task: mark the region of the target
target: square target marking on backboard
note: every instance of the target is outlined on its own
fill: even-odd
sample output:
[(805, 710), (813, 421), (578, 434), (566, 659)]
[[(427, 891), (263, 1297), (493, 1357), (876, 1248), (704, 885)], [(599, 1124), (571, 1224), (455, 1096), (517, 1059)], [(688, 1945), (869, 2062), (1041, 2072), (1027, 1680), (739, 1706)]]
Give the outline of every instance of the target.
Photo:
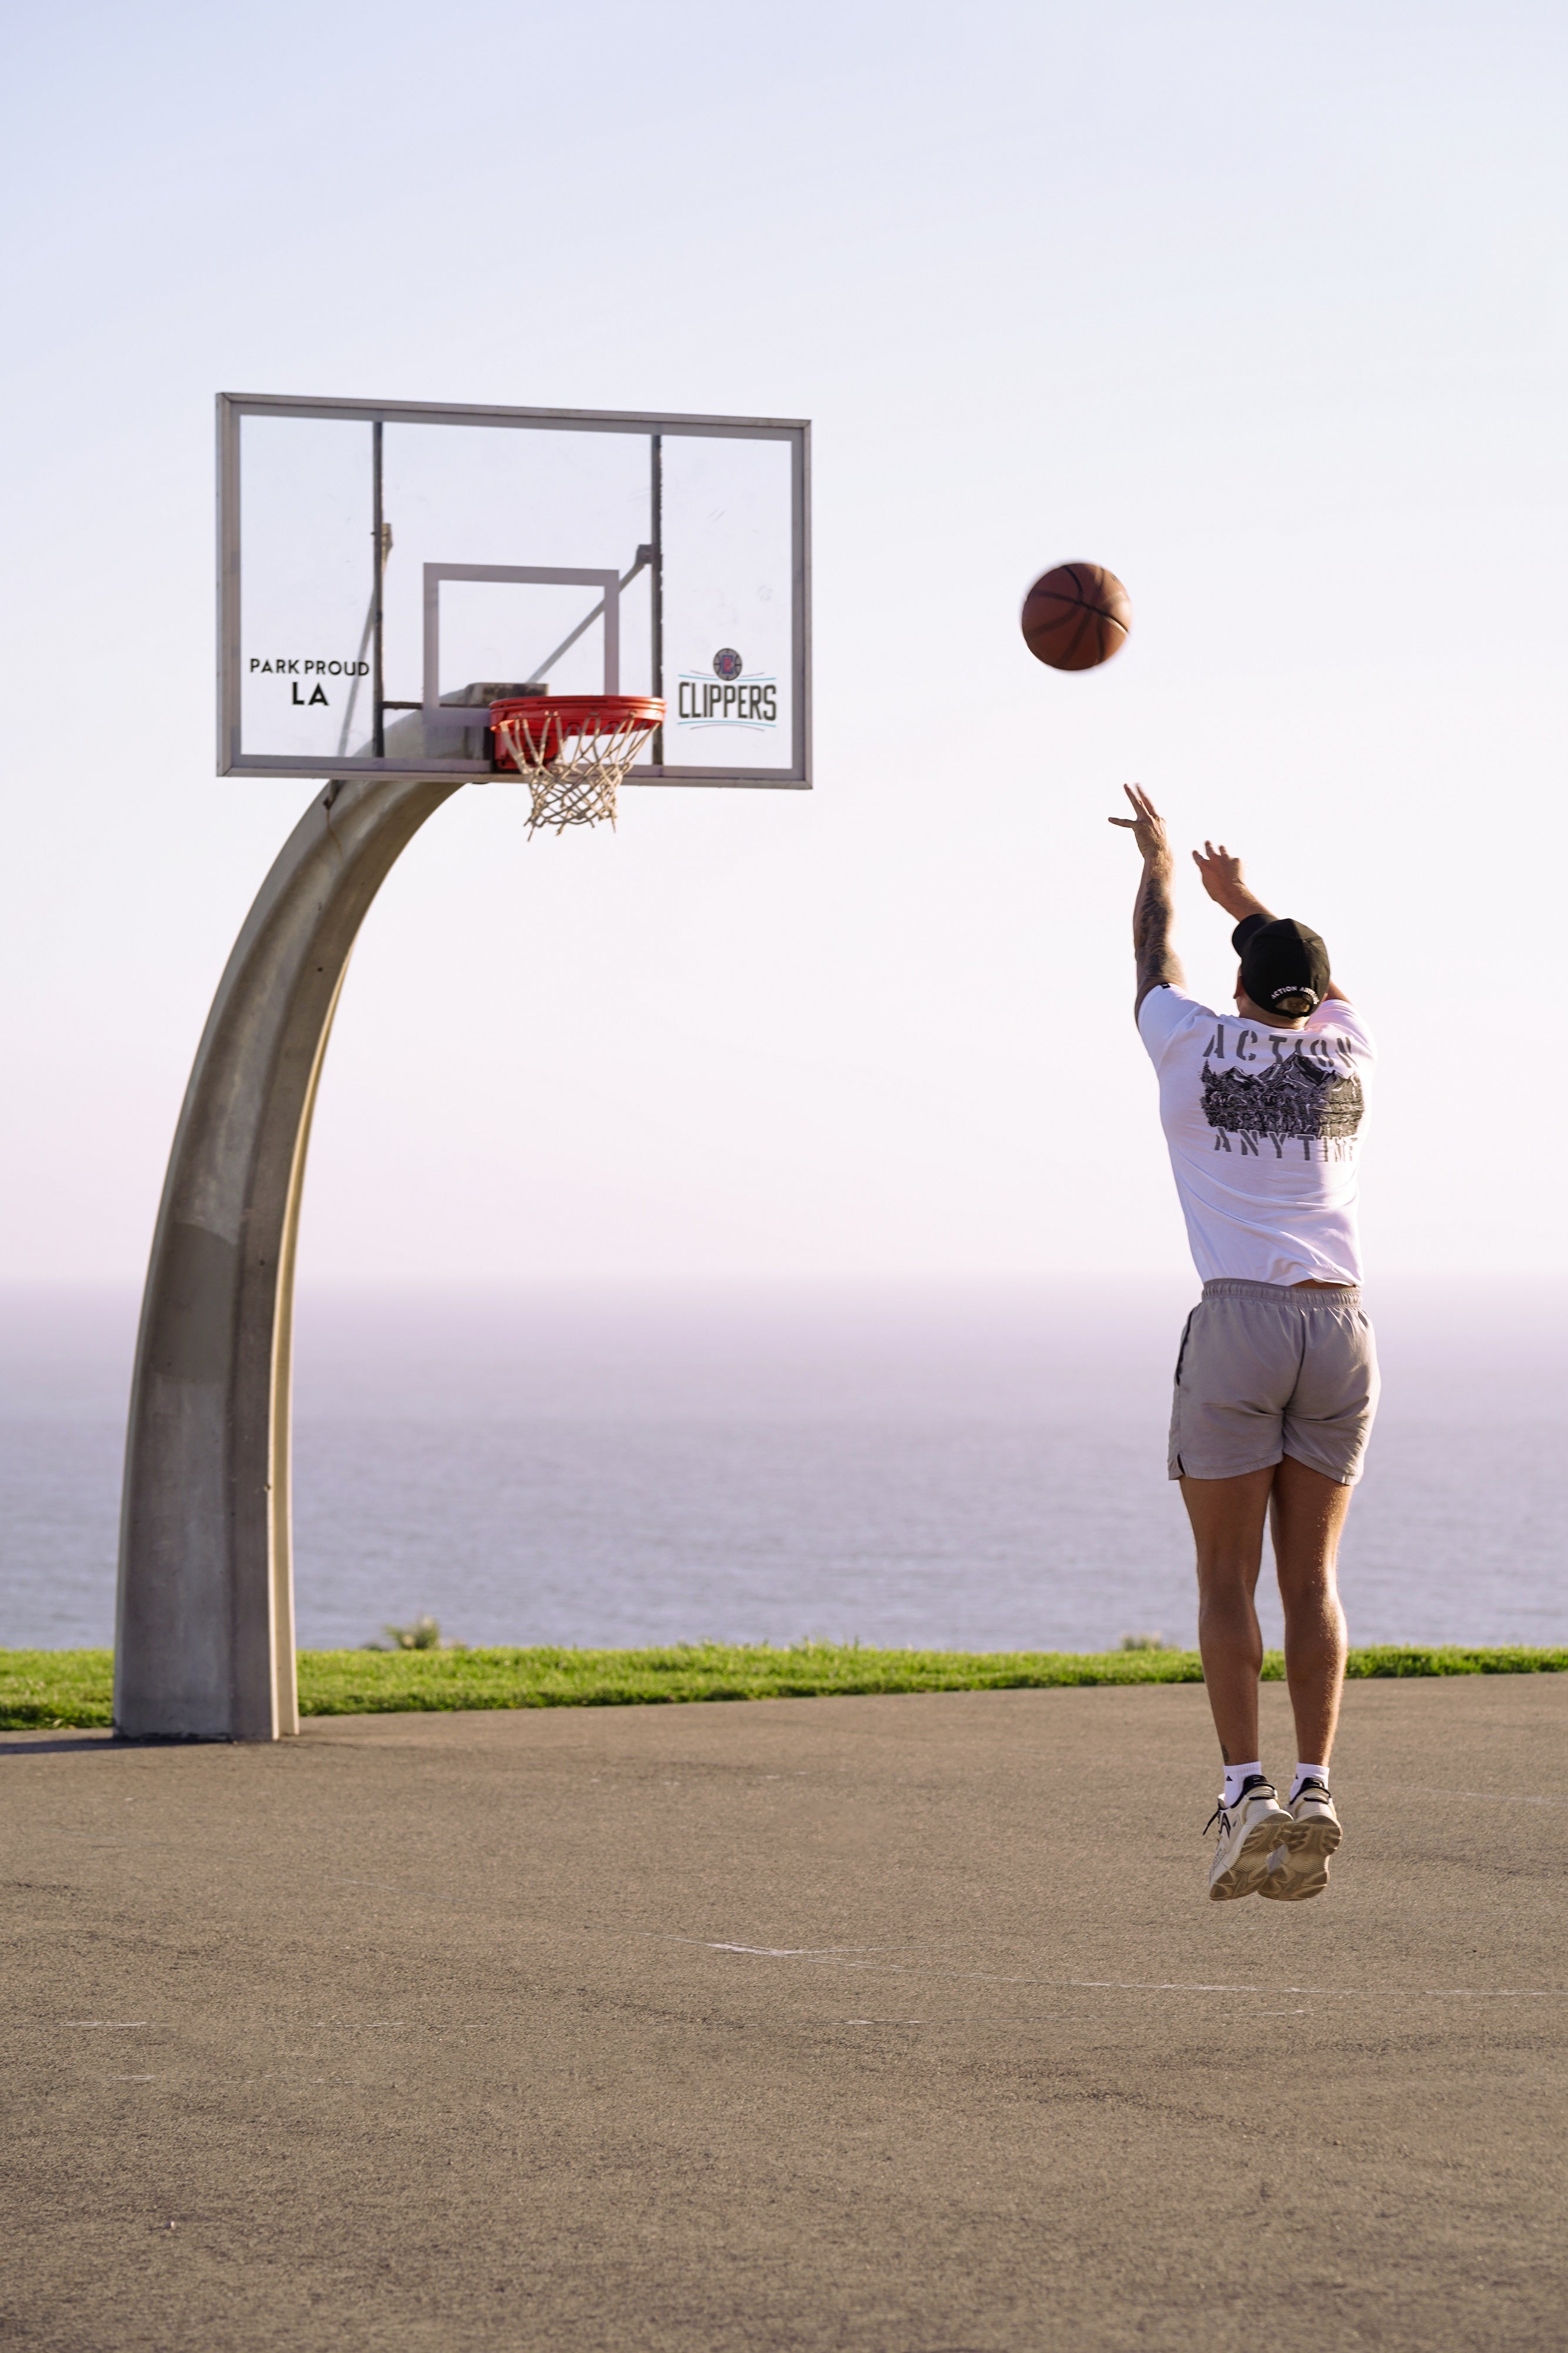
[(487, 777), (496, 774), (487, 706), (523, 690), (659, 696), (667, 720), (625, 781), (807, 788), (810, 776), (809, 427), (803, 421), (223, 395), (218, 396), (218, 774)]

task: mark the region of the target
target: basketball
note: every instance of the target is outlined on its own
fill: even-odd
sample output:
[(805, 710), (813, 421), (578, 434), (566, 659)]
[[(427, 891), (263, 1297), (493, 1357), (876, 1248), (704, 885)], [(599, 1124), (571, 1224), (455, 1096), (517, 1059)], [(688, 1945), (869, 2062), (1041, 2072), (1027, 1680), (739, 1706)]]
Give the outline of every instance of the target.
[(1131, 625), (1131, 603), (1122, 583), (1105, 567), (1092, 563), (1076, 562), (1057, 565), (1037, 579), (1024, 600), (1020, 627), (1031, 652), (1043, 663), (1059, 670), (1077, 671), (1099, 666), (1121, 650)]

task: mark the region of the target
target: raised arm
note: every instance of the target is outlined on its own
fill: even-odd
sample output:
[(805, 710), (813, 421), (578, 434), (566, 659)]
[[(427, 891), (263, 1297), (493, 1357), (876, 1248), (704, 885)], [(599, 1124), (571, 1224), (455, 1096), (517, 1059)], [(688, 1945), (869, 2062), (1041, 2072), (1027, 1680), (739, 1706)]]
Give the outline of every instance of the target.
[[(1203, 850), (1192, 853), (1206, 893), (1238, 923), (1249, 915), (1261, 914), (1268, 923), (1275, 920), (1272, 912), (1245, 885), (1241, 859), (1229, 853), (1226, 847), (1205, 839)], [(1331, 978), (1325, 992), (1325, 997), (1349, 1003), (1345, 992)]]
[(1173, 860), (1163, 820), (1142, 786), (1123, 786), (1134, 815), (1128, 819), (1110, 818), (1110, 824), (1131, 831), (1143, 860), (1143, 870), (1133, 905), (1133, 940), (1136, 965), (1135, 1020), (1143, 1000), (1154, 987), (1184, 985), (1184, 968), (1170, 944), (1173, 920), (1172, 892)]

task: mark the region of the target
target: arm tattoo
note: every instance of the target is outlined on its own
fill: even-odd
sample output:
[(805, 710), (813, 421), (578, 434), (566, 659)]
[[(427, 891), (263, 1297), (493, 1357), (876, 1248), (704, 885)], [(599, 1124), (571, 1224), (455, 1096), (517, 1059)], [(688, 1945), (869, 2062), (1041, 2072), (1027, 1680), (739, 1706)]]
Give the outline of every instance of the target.
[(1137, 977), (1135, 1013), (1151, 988), (1162, 985), (1181, 985), (1184, 976), (1181, 965), (1170, 944), (1173, 919), (1170, 867), (1167, 863), (1146, 865), (1136, 896), (1133, 913), (1133, 936)]

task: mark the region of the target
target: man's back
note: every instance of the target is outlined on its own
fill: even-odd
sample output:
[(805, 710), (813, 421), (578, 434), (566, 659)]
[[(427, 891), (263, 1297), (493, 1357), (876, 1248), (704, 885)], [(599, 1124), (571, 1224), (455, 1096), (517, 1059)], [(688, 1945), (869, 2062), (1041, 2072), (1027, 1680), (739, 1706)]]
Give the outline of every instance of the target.
[(1196, 1268), (1203, 1280), (1229, 1277), (1288, 1285), (1309, 1281), (1358, 1283), (1362, 1274), (1356, 1220), (1361, 1131), (1376, 1050), (1370, 1035), (1345, 999), (1327, 998), (1298, 1029), (1274, 1029), (1210, 1008), (1174, 985), (1152, 987), (1139, 1009), (1138, 1028), (1159, 1077), (1161, 1115)]

